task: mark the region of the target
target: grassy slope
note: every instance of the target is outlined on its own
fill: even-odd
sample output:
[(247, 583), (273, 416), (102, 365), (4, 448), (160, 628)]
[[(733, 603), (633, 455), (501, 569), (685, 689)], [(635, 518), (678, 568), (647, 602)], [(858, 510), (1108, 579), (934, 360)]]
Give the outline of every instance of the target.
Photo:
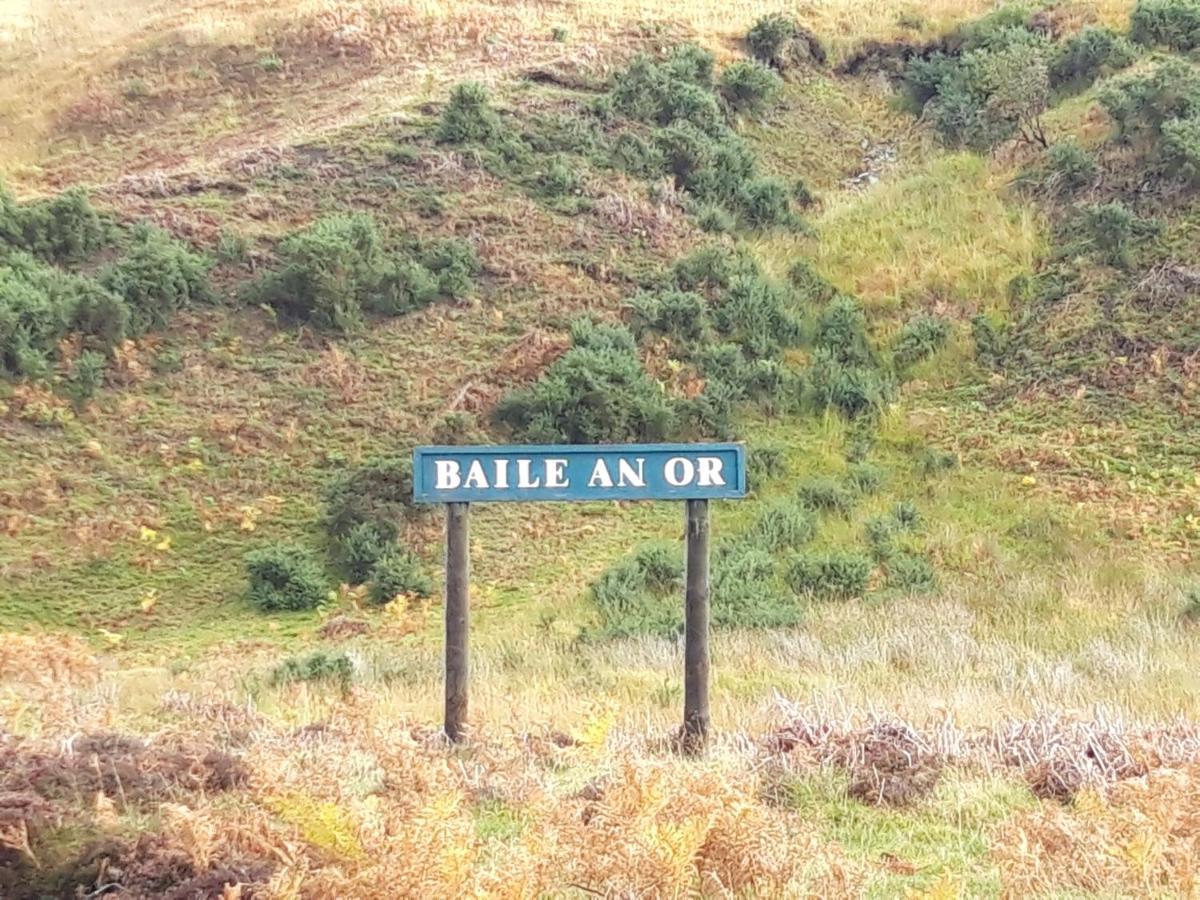
[[(467, 386), (503, 387), (527, 377), (528, 334), (554, 334), (578, 310), (614, 311), (638, 267), (663, 265), (699, 238), (678, 215), (655, 221), (650, 237), (632, 237), (617, 224), (558, 216), (520, 192), (425, 146), (424, 165), (396, 166), (388, 154), (427, 114), (418, 104), (437, 92), (408, 75), (367, 68), (344, 85), (325, 81), (319, 110), (294, 121), (301, 99), (294, 82), (248, 89), (220, 84), (206, 109), (225, 108), (225, 119), (154, 117), (138, 105), (95, 160), (95, 134), (71, 134), (44, 166), (15, 173), (26, 187), (69, 183), (87, 171), (103, 199), (131, 213), (150, 213), (204, 243), (224, 227), (262, 241), (330, 206), (355, 205), (423, 234), (465, 233), (480, 243), (489, 274), (476, 302), (432, 309), (336, 343), (275, 328), (257, 311), (202, 310), (136, 351), (124, 386), (107, 391), (79, 418), (26, 391), (9, 398), (0, 482), (9, 534), (0, 550), (3, 622), (10, 627), (80, 631), (111, 660), (99, 695), (103, 714), (107, 725), (150, 732), (166, 726), (158, 705), (165, 690), (236, 701), (246, 695), (282, 728), (342, 715), (332, 694), (267, 690), (259, 677), (283, 652), (311, 645), (321, 616), (278, 617), (266, 624), (241, 602), (240, 552), (265, 540), (309, 536), (323, 480), (347, 460), (419, 441)], [(852, 541), (863, 518), (907, 497), (919, 501), (946, 589), (935, 601), (890, 597), (813, 609), (794, 634), (717, 636), (715, 712), (721, 728), (757, 735), (780, 720), (775, 694), (854, 716), (869, 710), (984, 725), (1050, 708), (1087, 716), (1095, 707), (1152, 720), (1199, 714), (1190, 635), (1172, 619), (1181, 571), (1167, 565), (1192, 550), (1181, 512), (1196, 500), (1186, 450), (1148, 444), (1169, 430), (1150, 413), (1120, 430), (1074, 433), (1107, 412), (1049, 399), (989, 410), (961, 383), (969, 353), (956, 345), (931, 362), (884, 424), (878, 458), (890, 472), (886, 488), (849, 522), (827, 521), (822, 541)], [(780, 273), (797, 253), (811, 255), (829, 278), (863, 296), (883, 337), (910, 311), (925, 308), (956, 318), (1005, 307), (1007, 278), (1029, 267), (1046, 246), (1043, 225), (1033, 208), (1007, 190), (1004, 165), (944, 153), (863, 83), (819, 77), (793, 86), (771, 123), (746, 127), (771, 169), (807, 177), (825, 197), (813, 239), (764, 237), (751, 243), (767, 267)], [(659, 641), (579, 649), (569, 640), (588, 615), (580, 585), (638, 540), (679, 534), (677, 509), (637, 506), (487, 508), (474, 517), (477, 688), (473, 710), (485, 727), (558, 728), (621, 746), (673, 725), (679, 701), (677, 648)], [(916, 813), (883, 812), (848, 801), (835, 777), (797, 781), (788, 802), (868, 870), (865, 890), (886, 897), (913, 885), (994, 894), (1001, 883), (988, 843), (993, 825), (1033, 804), (1025, 789), (988, 778), (950, 781)], [(355, 645), (365, 668), (357, 716), (431, 723), (438, 719), (438, 614), (436, 608), (376, 615), (373, 635)], [(748, 439), (787, 445), (791, 479), (840, 471), (846, 439), (842, 423), (831, 420), (749, 422)], [(123, 170), (185, 172), (193, 165), (235, 181), (151, 198), (114, 178)], [(899, 162), (866, 192), (840, 186), (861, 169), (862, 139), (897, 146)], [(842, 11), (837, 46), (894, 28), (891, 5)], [(914, 452), (928, 439), (963, 454), (964, 471), (931, 481), (918, 475)], [(3, 713), (13, 731), (52, 735), (65, 723), (16, 694)], [(1130, 443), (1179, 467), (1177, 477), (1139, 479), (1100, 462), (1125, 458)], [(312, 128), (322, 137), (258, 168), (243, 144)], [(557, 103), (553, 89), (508, 87), (504, 102), (527, 110)], [(577, 28), (603, 33), (626, 14), (615, 6), (601, 14), (570, 8)], [(1069, 464), (1030, 466), (1066, 431), (1073, 432)], [(239, 685), (215, 684), (206, 659), (239, 658)], [(748, 520), (753, 504), (719, 506), (715, 527), (732, 531)], [(378, 104), (399, 120), (344, 126)], [(567, 768), (580, 781), (604, 766), (586, 756)], [(438, 553), (437, 522), (429, 522), (422, 549), (432, 561)], [(329, 71), (299, 55), (284, 62), (297, 73)], [(525, 28), (532, 13), (520, 8), (505, 27)], [(392, 87), (360, 103), (364, 83)], [(515, 346), (516, 356), (497, 376), (495, 361)], [(467, 50), (468, 66), (487, 67), (486, 55)], [(101, 84), (115, 92), (130, 75), (121, 72)], [(420, 214), (437, 194), (441, 214)], [(231, 282), (247, 273), (227, 266), (221, 274)], [(179, 371), (154, 373), (156, 357)]]

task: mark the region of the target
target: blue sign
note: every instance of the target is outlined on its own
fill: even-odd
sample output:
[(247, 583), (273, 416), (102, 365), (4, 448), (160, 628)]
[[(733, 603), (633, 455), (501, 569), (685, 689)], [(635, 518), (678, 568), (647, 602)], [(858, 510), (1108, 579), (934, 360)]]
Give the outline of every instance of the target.
[(663, 500), (738, 498), (746, 495), (745, 449), (741, 444), (715, 444), (545, 445), (419, 447), (414, 450), (414, 500), (419, 503), (545, 501)]

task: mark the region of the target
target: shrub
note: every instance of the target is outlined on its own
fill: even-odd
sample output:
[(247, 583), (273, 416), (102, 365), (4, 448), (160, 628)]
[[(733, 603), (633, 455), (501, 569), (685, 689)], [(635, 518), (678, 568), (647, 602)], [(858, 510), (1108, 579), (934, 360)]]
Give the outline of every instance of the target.
[(358, 522), (335, 540), (335, 549), (340, 567), (349, 583), (354, 585), (363, 584), (369, 581), (376, 566), (382, 558), (394, 549), (397, 533), (394, 527), (385, 522)]
[(959, 466), (959, 457), (954, 453), (933, 448), (922, 448), (916, 456), (916, 467), (921, 476), (926, 478), (937, 477), (956, 470)]
[(443, 112), (436, 131), (436, 138), (439, 142), (462, 144), (467, 143), (492, 144), (503, 136), (503, 126), (499, 115), (492, 107), (487, 89), (477, 82), (467, 82), (457, 85), (452, 91), (449, 102)]
[(552, 159), (545, 169), (537, 177), (537, 184), (538, 192), (543, 196), (549, 198), (556, 198), (575, 193), (579, 190), (580, 182), (577, 174), (562, 158)]
[(343, 691), (347, 691), (353, 678), (354, 668), (350, 658), (343, 652), (318, 650), (302, 657), (289, 657), (273, 669), (269, 680), (271, 685), (276, 686), (298, 683), (331, 682), (335, 684)]
[(898, 502), (892, 509), (891, 516), (899, 528), (906, 530), (914, 530), (920, 525), (921, 517), (918, 509), (914, 503), (906, 500)]
[(590, 588), (589, 594), (600, 616), (602, 632), (605, 636), (621, 636), (637, 634), (668, 634), (678, 630), (682, 617), (681, 605), (677, 597), (667, 598), (650, 590), (646, 574), (638, 555), (624, 558), (606, 569)]
[(1128, 266), (1131, 262), (1131, 249), (1134, 232), (1135, 219), (1133, 213), (1121, 203), (1116, 201), (1089, 207), (1084, 210), (1082, 223), (1085, 233), (1107, 262), (1117, 266)]
[(795, 346), (800, 341), (802, 329), (799, 322), (787, 307), (787, 299), (783, 293), (759, 275), (739, 275), (732, 278), (727, 289), (712, 305), (713, 320), (718, 332), (740, 344), (745, 354), (752, 359), (774, 358), (783, 347)]
[(91, 205), (86, 191), (80, 188), (72, 188), (51, 199), (19, 204), (0, 184), (0, 244), (25, 251), (45, 260), (58, 263), (80, 262), (105, 244), (105, 228), (99, 216)]
[(103, 382), (108, 359), (102, 354), (91, 350), (83, 350), (73, 362), (67, 384), (68, 394), (77, 410), (89, 402)]
[(818, 273), (812, 263), (805, 259), (798, 259), (790, 266), (788, 272), (788, 280), (796, 289), (803, 299), (811, 303), (824, 303), (832, 300), (836, 293), (835, 288), (822, 276)]
[(928, 314), (921, 314), (912, 318), (901, 327), (893, 347), (893, 358), (898, 368), (906, 368), (921, 360), (930, 357), (947, 345), (950, 334), (950, 326), (945, 320)]
[(637, 349), (636, 342), (631, 332), (622, 325), (603, 323), (581, 316), (572, 322), (570, 328), (570, 336), (573, 346), (594, 350), (609, 351), (634, 355)]
[(590, 346), (579, 341), (548, 369), (536, 383), (507, 395), (494, 411), (495, 421), (511, 429), (516, 436), (533, 441), (583, 443), (620, 442), (630, 440), (660, 441), (670, 432), (674, 416), (672, 406), (659, 385), (650, 379), (633, 350), (633, 337), (626, 331), (622, 331), (621, 346)]
[(701, 208), (697, 214), (696, 220), (699, 228), (707, 233), (714, 233), (718, 234), (731, 232), (735, 226), (734, 218), (728, 211), (717, 205), (707, 204)]
[(886, 561), (896, 553), (895, 538), (896, 533), (899, 529), (894, 519), (888, 517), (876, 516), (867, 520), (864, 527), (866, 541), (874, 558), (879, 561)]
[(263, 612), (312, 610), (326, 599), (328, 586), (320, 565), (308, 550), (299, 547), (275, 545), (247, 553), (244, 559), (249, 581), (248, 599), (254, 607)]
[[(469, 290), (469, 275), (459, 269), (448, 269), (443, 280), (421, 264), (411, 259), (399, 259), (383, 265), (377, 272), (367, 274), (367, 285), (373, 284), (363, 298), (374, 312), (385, 315), (400, 315), (427, 305), (443, 292), (463, 290), (464, 279)], [(355, 321), (353, 317), (347, 320), (351, 326)], [(449, 290), (442, 290), (441, 280)]]
[(738, 190), (736, 202), (748, 226), (752, 228), (765, 228), (795, 224), (797, 220), (791, 209), (790, 200), (790, 193), (787, 185), (782, 179), (774, 177), (759, 177), (744, 182)]
[(461, 298), (471, 291), (474, 279), (483, 269), (474, 246), (470, 242), (457, 238), (448, 238), (431, 242), (421, 254), (421, 262), (436, 280), (438, 292), (448, 297)]
[(212, 296), (208, 281), (210, 262), (158, 228), (143, 226), (136, 229), (131, 245), (121, 258), (103, 270), (97, 278), (101, 285), (124, 300), (129, 310), (129, 328), (134, 334), (166, 325), (174, 312), (195, 302), (210, 301)]
[(690, 343), (699, 341), (705, 336), (706, 306), (704, 298), (694, 292), (678, 291), (667, 291), (657, 294), (641, 293), (625, 304), (631, 313), (631, 329), (639, 337), (648, 332), (654, 332), (665, 335), (679, 342)]
[(1047, 166), (1052, 184), (1056, 187), (1074, 190), (1085, 186), (1095, 179), (1097, 168), (1095, 159), (1074, 140), (1070, 139), (1053, 145), (1049, 150), (1047, 156)]
[[(370, 538), (380, 544), (394, 541), (404, 518), (413, 507), (412, 495), (413, 487), (411, 460), (407, 458), (383, 457), (367, 461), (353, 469), (338, 474), (330, 482), (325, 491), (325, 503), (321, 523), (327, 535), (337, 541), (345, 539), (360, 526), (368, 526), (378, 533)], [(364, 532), (361, 539), (368, 540), (368, 535)]]
[(843, 364), (830, 350), (821, 349), (814, 353), (807, 377), (807, 385), (813, 404), (819, 409), (833, 408), (850, 418), (876, 415), (881, 412), (894, 393), (893, 385), (874, 367)]
[(794, 502), (786, 499), (772, 502), (764, 507), (745, 536), (754, 545), (774, 553), (787, 549), (795, 549), (811, 540), (816, 532), (816, 522), (810, 511)]
[(923, 556), (910, 553), (897, 553), (889, 559), (886, 566), (887, 583), (890, 588), (911, 593), (926, 593), (935, 590), (937, 586), (937, 578), (932, 564)]
[(666, 160), (659, 144), (645, 141), (637, 135), (627, 132), (620, 135), (614, 143), (612, 151), (612, 158), (615, 166), (635, 176), (648, 179), (660, 176), (666, 169)]
[(739, 251), (734, 251), (719, 245), (712, 245), (698, 249), (676, 261), (672, 270), (673, 279), (677, 286), (686, 291), (703, 291), (709, 293), (729, 287), (735, 277), (757, 275), (757, 267), (753, 260)]
[(721, 94), (733, 109), (744, 112), (757, 112), (764, 108), (767, 104), (778, 92), (782, 85), (781, 79), (773, 70), (755, 61), (739, 61), (731, 64), (722, 72), (720, 84)]
[(825, 554), (802, 554), (793, 559), (787, 574), (787, 581), (796, 594), (807, 594), (819, 597), (844, 598), (864, 595), (870, 576), (872, 567), (870, 559), (862, 554), (851, 552), (836, 552)]
[(649, 589), (658, 593), (670, 593), (682, 590), (684, 566), (682, 553), (678, 544), (674, 542), (655, 542), (640, 547), (634, 554), (634, 559), (642, 573), (646, 585)]
[(424, 572), (422, 562), (416, 556), (393, 547), (387, 550), (377, 559), (370, 576), (369, 598), (375, 605), (385, 605), (400, 596), (416, 598), (425, 598), (431, 596), (433, 589), (432, 579)]
[(279, 247), (284, 267), (265, 279), (261, 286), (261, 299), (287, 316), (319, 327), (346, 331), (357, 327), (361, 322), (362, 307), (374, 292), (379, 282), (383, 258), (381, 241), (373, 218), (368, 215), (327, 215), (287, 237)]
[(1169, 171), (1185, 179), (1193, 181), (1200, 180), (1200, 115), (1194, 115), (1190, 118), (1172, 120), (1164, 123), (1162, 129), (1161, 155)]
[(82, 334), (87, 348), (106, 353), (125, 336), (128, 309), (122, 300), (89, 278), (63, 273), (22, 252), (13, 252), (0, 257), (0, 370), (12, 375), (34, 377), (45, 375), (58, 352), (58, 343), (70, 333)]
[(765, 549), (742, 543), (723, 546), (714, 554), (712, 578), (712, 624), (717, 627), (778, 628), (797, 624), (801, 619), (804, 611), (777, 585), (775, 560)]
[(881, 466), (865, 461), (859, 461), (849, 464), (847, 475), (847, 482), (859, 495), (869, 495), (878, 492), (886, 478), (886, 472)]
[(786, 454), (783, 448), (774, 446), (754, 446), (748, 449), (747, 460), (747, 472), (750, 489), (756, 489), (762, 484), (772, 479), (782, 477), (788, 473)]
[(663, 65), (663, 69), (668, 76), (703, 87), (712, 87), (715, 59), (711, 52), (693, 43), (684, 43), (673, 48)]
[(996, 366), (1004, 356), (1006, 343), (999, 327), (985, 314), (979, 313), (971, 319), (972, 336), (976, 349), (976, 356), (981, 364), (989, 366)]
[(816, 477), (800, 485), (797, 490), (798, 500), (809, 509), (848, 515), (856, 503), (854, 494), (840, 482), (830, 477)]
[(876, 357), (867, 334), (866, 317), (858, 301), (849, 297), (841, 297), (829, 304), (819, 317), (814, 337), (814, 345), (832, 355), (837, 361), (846, 365), (871, 366), (876, 365)]
[(1078, 33), (1065, 42), (1058, 51), (1050, 69), (1051, 83), (1055, 85), (1072, 84), (1085, 85), (1090, 84), (1102, 75), (1108, 74), (1124, 68), (1131, 64), (1135, 57), (1134, 49), (1126, 39), (1106, 27), (1086, 26)]
[(1195, 0), (1139, 0), (1131, 15), (1131, 38), (1141, 44), (1166, 46), (1176, 50), (1187, 51), (1200, 47), (1200, 3)]
[(1099, 101), (1117, 126), (1119, 135), (1128, 138), (1142, 136), (1153, 138), (1161, 136), (1164, 123), (1176, 119), (1185, 119), (1200, 114), (1200, 75), (1192, 66), (1178, 59), (1172, 59), (1158, 65), (1153, 71), (1110, 82), (1103, 86), (1099, 94)]
[(686, 121), (705, 133), (720, 130), (723, 126), (719, 108), (711, 91), (713, 58), (710, 53), (694, 45), (680, 45), (664, 62), (659, 63), (644, 55), (637, 56), (628, 67), (614, 77), (611, 93), (614, 108), (632, 118), (645, 122), (665, 125)]
[(759, 18), (747, 33), (746, 40), (753, 57), (766, 64), (782, 71), (810, 63), (822, 65), (827, 61), (826, 51), (814, 34), (801, 26), (793, 18), (780, 14), (770, 14)]

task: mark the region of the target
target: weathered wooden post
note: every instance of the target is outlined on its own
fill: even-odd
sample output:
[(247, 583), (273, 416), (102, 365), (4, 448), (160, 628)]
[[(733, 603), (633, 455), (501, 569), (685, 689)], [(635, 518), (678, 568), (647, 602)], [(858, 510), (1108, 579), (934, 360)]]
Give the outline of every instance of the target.
[(688, 499), (686, 505), (685, 647), (684, 714), (683, 734), (685, 750), (694, 751), (702, 748), (707, 738), (710, 724), (709, 698), (708, 694), (710, 661), (709, 646), (709, 520), (708, 500), (704, 499)]
[(446, 505), (445, 638), (445, 685), (444, 730), (450, 741), (457, 742), (462, 739), (468, 711), (469, 643), (469, 589), (470, 567), (469, 540), (469, 504), (465, 502), (451, 502)]

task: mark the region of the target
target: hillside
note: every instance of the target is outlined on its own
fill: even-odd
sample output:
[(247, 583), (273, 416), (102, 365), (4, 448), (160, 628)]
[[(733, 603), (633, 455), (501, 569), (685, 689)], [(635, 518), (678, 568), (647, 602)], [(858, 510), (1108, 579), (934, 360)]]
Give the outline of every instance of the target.
[[(0, 173), (0, 577), (0, 896), (259, 897), (532, 896), (1186, 896), (1195, 890), (1197, 719), (1195, 544), (1200, 539), (1196, 183), (1200, 167), (1200, 8), (1191, 0), (993, 6), (989, 3), (668, 4), (202, 2), (0, 6)], [(472, 736), (458, 748), (441, 739), (441, 516), (411, 507), (404, 458), (420, 443), (733, 439), (750, 448), (752, 497), (714, 506), (714, 742), (699, 759), (672, 749), (682, 698), (680, 511), (673, 503), (479, 506), (472, 519)]]

